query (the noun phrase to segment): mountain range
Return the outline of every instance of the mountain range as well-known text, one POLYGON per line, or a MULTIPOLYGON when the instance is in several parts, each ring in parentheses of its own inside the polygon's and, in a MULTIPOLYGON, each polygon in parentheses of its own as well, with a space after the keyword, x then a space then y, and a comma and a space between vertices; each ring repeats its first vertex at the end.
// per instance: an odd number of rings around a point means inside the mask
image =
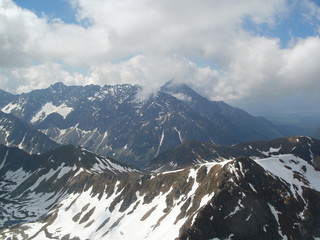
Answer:
POLYGON ((261 117, 254 117, 240 109, 232 107, 223 102, 211 101, 201 96, 186 85, 170 81, 155 93, 145 98, 138 97, 142 88, 136 85, 96 86, 67 86, 59 82, 47 88, 16 95, 0 91, 0 171, 0 239, 12 240, 37 239, 87 240, 132 239, 206 240, 221 239, 320 239, 320 170, 320 140, 311 137, 297 136, 286 137, 287 132, 261 117))
POLYGON ((232 144, 242 142, 283 137, 287 135, 266 119, 259 117, 255 117, 240 109, 232 107, 222 102, 211 101, 201 96, 186 85, 178 84, 170 81, 155 93, 143 99, 139 99, 136 95, 140 92, 141 87, 134 85, 98 86, 94 85, 84 86, 66 86, 61 83, 57 83, 46 89, 35 90, 31 92, 18 95, 11 95, 2 91, 0 95, 0 107, 4 113, 13 115, 33 128, 40 131, 59 144, 69 144, 81 146, 100 155, 113 157, 120 161, 140 167, 145 165, 160 153, 189 140, 194 140, 219 144, 232 144))

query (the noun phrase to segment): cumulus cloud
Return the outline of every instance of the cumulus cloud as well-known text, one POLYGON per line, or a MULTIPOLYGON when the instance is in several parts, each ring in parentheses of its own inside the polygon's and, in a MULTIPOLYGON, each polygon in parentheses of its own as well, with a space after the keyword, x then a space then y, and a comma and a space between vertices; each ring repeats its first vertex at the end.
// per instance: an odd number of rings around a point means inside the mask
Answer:
POLYGON ((48 62, 43 64, 29 67, 15 68, 8 70, 0 70, 0 88, 13 93, 19 93, 28 92, 32 90, 41 88, 45 88, 52 84, 56 82, 63 82, 69 85, 80 85, 87 81, 84 76, 78 73, 71 73, 64 70, 60 64, 48 62))
POLYGON ((308 37, 310 38, 299 40, 297 43, 292 49, 285 50, 283 56, 283 64, 280 71, 280 78, 285 79, 282 83, 283 87, 292 88, 296 90, 300 89, 305 90, 309 90, 315 87, 319 87, 320 65, 320 47, 320 37, 308 37))
POLYGON ((72 24, 66 24, 56 19, 47 19, 43 17, 39 17, 30 11, 17 6, 10 0, 1 0, 0 5, 2 56, 2 65, 30 61, 45 60, 66 62, 70 64, 95 64, 100 61, 111 61, 139 54, 146 55, 167 55, 177 54, 187 57, 197 54, 199 55, 206 54, 213 56, 216 51, 236 36, 243 17, 250 17, 257 23, 266 22, 271 23, 277 12, 285 7, 285 0, 271 0, 262 5, 252 0, 240 1, 205 1, 201 2, 174 0, 176 1, 153 1, 141 0, 133 1, 125 0, 121 1, 111 0, 107 1, 97 0, 72 0, 80 23, 84 21, 91 23, 87 26, 72 24))
POLYGON ((238 99, 277 96, 289 95, 298 91, 314 91, 319 90, 320 62, 320 37, 312 37, 298 41, 291 49, 282 49, 278 40, 261 37, 251 38, 240 40, 233 46, 234 58, 226 68, 220 69, 213 69, 209 67, 200 67, 186 58, 176 56, 159 58, 140 55, 115 63, 108 63, 92 66, 86 75, 77 73, 71 73, 63 69, 62 65, 55 63, 48 63, 40 65, 22 68, 17 68, 2 74, 1 88, 17 92, 26 92, 35 88, 46 87, 55 82, 60 81, 70 85, 75 84, 90 84, 109 85, 129 83, 143 85, 144 89, 143 95, 147 95, 156 90, 167 81, 173 79, 177 82, 186 83, 202 94, 213 100, 225 100, 230 101, 238 99))
MULTIPOLYGON (((240 99, 283 96, 303 91, 319 90, 318 78, 320 69, 319 64, 320 40, 318 35, 301 38, 293 38, 289 46, 284 48, 280 38, 260 35, 248 32, 243 23, 248 20, 257 26, 267 26, 276 28, 279 23, 290 10, 290 4, 298 4, 293 0, 272 0, 262 3, 255 0, 238 1, 234 0, 218 1, 165 0, 161 1, 132 0, 71 0, 79 23, 67 24, 59 20, 36 15, 30 11, 19 7, 10 0, 0 0, 0 87, 13 92, 22 92, 37 88, 46 87, 59 80, 67 84, 113 84, 130 83, 145 86, 143 94, 147 95, 171 79, 188 84, 200 93, 213 100, 231 101, 240 99), (68 67, 86 68, 87 74, 73 71, 68 71, 68 67)), ((305 19, 316 29, 319 25, 319 7, 313 2, 306 0, 297 5, 303 6, 305 19)))
POLYGON ((320 73, 319 63, 320 61, 319 55, 320 37, 311 37, 298 41, 291 49, 282 49, 279 44, 279 41, 275 39, 259 38, 252 38, 245 42, 240 42, 235 49, 234 59, 230 64, 227 72, 220 80, 220 86, 215 91, 224 93, 220 99, 238 99, 252 97, 278 96, 291 94, 297 91, 311 91, 320 88, 318 77, 320 73))
POLYGON ((264 23, 273 24, 278 13, 284 10, 286 6, 286 2, 282 0, 274 0, 268 1, 263 4, 253 0, 239 1, 227 0, 229 1, 211 1, 207 0, 199 2, 188 0, 183 0, 168 1, 170 0, 157 1, 139 0, 135 1, 125 0, 121 1, 83 0, 73 0, 74 5, 77 7, 79 20, 88 20, 94 28, 99 28, 108 29, 114 47, 110 52, 111 56, 119 57, 135 54, 154 54, 159 55, 176 54, 186 56, 197 54, 207 54, 212 57, 217 53, 221 53, 220 50, 236 36, 241 28, 242 20, 246 17, 251 19, 256 23, 264 23))
POLYGON ((37 62, 46 61, 56 61, 68 64, 79 65, 93 64, 101 61, 110 49, 111 45, 107 31, 101 28, 87 27, 87 28, 80 25, 72 24, 66 24, 58 19, 49 19, 45 17, 39 17, 30 11, 19 7, 10 0, 0 0, 0 67, 6 67, 32 65, 37 62))
POLYGON ((39 50, 44 58, 49 61, 56 60, 73 65, 85 65, 98 63, 107 53, 110 47, 110 43, 108 39, 108 36, 104 30, 91 28, 87 29, 80 26, 58 22, 49 25, 48 33, 41 39, 41 44, 39 44, 39 50))
POLYGON ((92 67, 88 80, 90 82, 102 85, 107 84, 115 84, 126 83, 137 84, 143 86, 142 96, 146 96, 157 90, 168 81, 173 79, 179 83, 186 83, 195 88, 196 89, 209 83, 214 85, 214 81, 217 81, 218 72, 208 67, 204 68, 199 67, 188 59, 175 56, 171 57, 162 57, 160 58, 138 55, 127 60, 112 64, 110 63, 92 67))
POLYGON ((39 41, 45 32, 46 25, 45 20, 39 18, 31 12, 18 7, 10 0, 1 0, 0 3, 0 67, 15 66, 30 63, 37 58, 39 41))
POLYGON ((218 72, 207 67, 200 69, 197 65, 185 58, 177 57, 158 58, 139 55, 126 60, 115 63, 109 63, 93 66, 89 69, 87 74, 82 74, 75 72, 71 73, 63 68, 61 64, 49 62, 44 64, 21 68, 14 68, 10 70, 0 70, 0 77, 2 80, 0 83, 0 88, 4 89, 11 92, 18 93, 31 91, 31 89, 48 87, 49 85, 59 81, 63 82, 68 85, 94 84, 103 85, 125 84, 127 83, 140 85, 144 87, 143 95, 151 94, 168 81, 173 79, 179 83, 186 83, 197 89, 209 82, 218 81, 218 72))

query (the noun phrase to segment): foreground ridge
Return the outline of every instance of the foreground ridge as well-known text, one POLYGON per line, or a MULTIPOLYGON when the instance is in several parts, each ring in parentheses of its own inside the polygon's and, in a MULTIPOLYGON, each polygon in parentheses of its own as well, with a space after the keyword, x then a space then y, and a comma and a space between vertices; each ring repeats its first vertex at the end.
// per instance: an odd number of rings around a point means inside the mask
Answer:
POLYGON ((14 169, 8 165, 8 159, 12 158, 11 154, 22 154, 18 149, 4 148, 0 170, 2 188, 6 190, 0 195, 2 211, 0 237, 4 239, 151 239, 226 239, 230 238, 241 239, 298 239, 306 239, 314 237, 320 237, 317 204, 320 199, 320 173, 309 162, 291 154, 282 154, 259 159, 244 157, 216 162, 193 165, 179 170, 159 173, 145 173, 129 167, 120 165, 112 160, 102 158, 80 148, 65 147, 40 156, 41 163, 33 169, 22 168, 14 169))

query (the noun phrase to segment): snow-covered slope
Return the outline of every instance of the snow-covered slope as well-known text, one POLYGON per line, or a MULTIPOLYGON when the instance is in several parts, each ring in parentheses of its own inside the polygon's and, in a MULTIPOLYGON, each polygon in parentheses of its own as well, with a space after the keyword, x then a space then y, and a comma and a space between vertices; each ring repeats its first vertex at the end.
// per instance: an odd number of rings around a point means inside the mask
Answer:
MULTIPOLYGON (((0 212, 2 213, 0 219, 0 227, 9 225, 15 222, 20 222, 38 220, 40 216, 46 214, 53 205, 57 204, 63 199, 68 196, 70 192, 77 191, 78 179, 86 179, 87 175, 93 178, 100 175, 107 175, 112 178, 119 174, 135 172, 139 172, 138 170, 122 165, 112 160, 98 156, 79 147, 65 146, 41 155, 30 155, 16 148, 10 148, 0 145, 0 212)), ((98 186, 98 182, 91 182, 88 180, 87 184, 98 186)))
POLYGON ((15 168, 10 167, 11 154, 17 154, 16 150, 3 147, 0 164, 1 183, 4 190, 0 195, 1 223, 4 228, 0 230, 0 239, 7 239, 13 236, 17 239, 149 239, 227 239, 233 237, 237 239, 306 239, 320 236, 319 212, 317 210, 320 199, 320 173, 308 162, 291 154, 281 155, 255 160, 246 157, 212 163, 199 164, 175 171, 159 173, 144 173, 97 156, 80 148, 67 147, 39 156, 34 160, 34 169, 26 166, 17 167, 18 163, 14 164, 15 168))

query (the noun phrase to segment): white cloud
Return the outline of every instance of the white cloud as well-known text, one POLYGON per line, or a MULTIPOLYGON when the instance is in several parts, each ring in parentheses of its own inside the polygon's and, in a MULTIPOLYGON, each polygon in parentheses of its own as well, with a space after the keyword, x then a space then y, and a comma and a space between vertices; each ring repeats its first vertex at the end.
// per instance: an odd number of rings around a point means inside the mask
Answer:
POLYGON ((92 24, 85 27, 81 25, 67 24, 55 19, 52 20, 37 16, 30 11, 16 6, 11 0, 0 0, 0 38, 1 46, 0 50, 2 58, 0 62, 1 66, 36 62, 41 61, 57 61, 75 65, 80 64, 89 66, 98 62, 118 60, 139 54, 160 56, 176 54, 185 57, 207 54, 211 56, 219 54, 218 50, 237 35, 244 17, 249 17, 258 23, 265 22, 271 23, 278 11, 285 8, 285 0, 271 0, 262 5, 253 0, 240 1, 211 1, 207 0, 202 2, 174 0, 176 1, 155 1, 139 0, 135 1, 125 0, 121 1, 111 0, 106 1, 98 0, 72 0, 77 12, 79 21, 86 20, 92 24))
POLYGON ((131 84, 138 84, 144 87, 143 95, 148 95, 155 91, 169 80, 174 79, 178 82, 186 83, 195 88, 201 90, 203 85, 211 84, 218 81, 218 72, 209 68, 198 68, 195 64, 184 58, 176 57, 158 58, 139 55, 117 63, 109 63, 93 66, 86 75, 75 72, 71 73, 65 70, 61 64, 50 62, 34 66, 21 68, 14 68, 10 70, 0 71, 0 78, 7 81, 1 81, 0 88, 4 89, 11 92, 18 93, 31 91, 31 89, 48 87, 49 85, 59 81, 63 82, 68 85, 84 85, 88 84, 109 85, 130 83, 131 84))
POLYGON ((109 41, 107 32, 102 29, 92 28, 85 28, 77 25, 67 24, 58 22, 49 25, 49 30, 41 41, 40 50, 43 56, 47 58, 47 60, 58 60, 65 63, 73 65, 84 65, 95 64, 106 58, 107 54, 111 47, 111 43, 109 41))
POLYGON ((281 49, 277 39, 259 38, 253 38, 249 36, 247 40, 240 40, 233 46, 234 58, 226 68, 215 70, 209 67, 199 67, 188 59, 179 57, 164 57, 158 58, 139 55, 126 60, 115 63, 108 63, 92 66, 87 75, 67 72, 61 65, 54 63, 49 63, 11 70, 10 74, 3 72, 2 76, 1 87, 8 90, 18 92, 25 92, 35 88, 46 87, 55 82, 61 81, 67 84, 90 84, 109 85, 126 83, 143 85, 144 89, 143 95, 148 95, 169 80, 174 79, 178 82, 186 83, 202 94, 214 100, 223 100, 227 101, 252 97, 256 98, 287 95, 301 91, 319 90, 318 77, 320 73, 319 63, 320 39, 316 37, 311 37, 307 39, 298 41, 291 49, 281 49))
POLYGON ((57 19, 48 19, 44 17, 39 17, 30 11, 17 6, 10 0, 0 0, 0 67, 15 66, 31 65, 38 62, 47 61, 56 61, 76 65, 84 65, 96 63, 104 59, 110 49, 109 35, 104 29, 91 27, 86 28, 82 26, 73 24, 66 24, 57 19))
POLYGON ((309 37, 309 38, 298 41, 296 45, 291 49, 285 50, 283 55, 284 61, 281 67, 280 77, 284 79, 283 87, 290 88, 290 87, 296 90, 310 90, 315 88, 319 88, 320 64, 320 37, 309 37))
POLYGON ((46 25, 45 20, 39 18, 31 12, 18 7, 10 0, 0 0, 0 66, 4 67, 9 66, 15 66, 27 63, 31 63, 37 58, 39 41, 45 32, 46 25))
POLYGON ((32 90, 41 88, 45 88, 52 84, 56 82, 63 82, 69 85, 79 85, 87 83, 83 75, 76 73, 72 74, 64 70, 59 64, 49 62, 44 64, 28 67, 19 68, 15 68, 8 70, 0 70, 0 88, 13 93, 19 93, 28 92, 32 90))
POLYGON ((239 1, 230 0, 226 1, 213 1, 209 0, 201 1, 182 0, 168 1, 170 0, 157 1, 139 0, 135 1, 125 0, 121 1, 83 0, 73 0, 73 2, 78 8, 78 18, 81 20, 88 19, 94 27, 99 28, 107 29, 114 48, 110 52, 111 55, 120 57, 136 54, 154 54, 158 55, 167 54, 176 54, 186 56, 206 53, 209 48, 211 53, 219 50, 233 39, 237 35, 242 23, 243 18, 247 17, 258 23, 266 22, 273 23, 276 15, 285 9, 286 3, 284 0, 276 0, 268 1, 263 4, 253 0, 239 1))
POLYGON ((190 61, 185 58, 177 57, 150 57, 139 55, 127 60, 112 64, 110 63, 92 67, 87 81, 93 83, 101 85, 108 84, 119 84, 123 83, 138 84, 144 87, 141 96, 146 96, 157 90, 161 86, 171 79, 175 79, 176 82, 181 82, 189 84, 191 86, 199 89, 199 85, 210 84, 215 80, 217 80, 217 72, 209 68, 200 68, 190 61))
MULTIPOLYGON (((275 37, 257 36, 244 30, 243 19, 250 19, 254 24, 277 26, 280 15, 288 12, 291 1, 281 0, 272 0, 263 2, 252 0, 239 1, 235 0, 218 1, 208 0, 199 1, 183 0, 165 0, 161 1, 135 0, 71 0, 80 23, 85 22, 90 24, 67 24, 61 21, 37 16, 28 10, 17 7, 11 0, 0 0, 0 88, 14 92, 21 92, 48 86, 58 80, 68 84, 117 84, 124 83, 139 84, 145 86, 144 94, 148 94, 171 79, 186 83, 211 99, 228 101, 232 100, 287 95, 297 92, 314 90, 320 88, 318 81, 320 41, 318 36, 311 36, 304 39, 293 39, 289 48, 281 48, 280 39, 275 37), (88 74, 67 71, 67 66, 89 68, 88 74), (202 61, 207 63, 208 67, 200 67, 196 64, 202 61)), ((305 0, 300 4, 305 6, 304 13, 309 11, 313 26, 317 23, 319 7, 310 1, 305 0)))
POLYGON ((319 69, 320 58, 319 54, 320 50, 320 37, 310 37, 306 39, 298 41, 291 49, 281 49, 278 39, 270 39, 262 37, 258 38, 251 37, 246 41, 240 40, 233 50, 234 54, 234 59, 230 64, 224 75, 219 79, 219 83, 215 88, 213 98, 227 100, 247 98, 257 98, 263 97, 267 98, 288 95, 295 92, 306 91, 320 90, 319 80, 320 68, 319 69))

